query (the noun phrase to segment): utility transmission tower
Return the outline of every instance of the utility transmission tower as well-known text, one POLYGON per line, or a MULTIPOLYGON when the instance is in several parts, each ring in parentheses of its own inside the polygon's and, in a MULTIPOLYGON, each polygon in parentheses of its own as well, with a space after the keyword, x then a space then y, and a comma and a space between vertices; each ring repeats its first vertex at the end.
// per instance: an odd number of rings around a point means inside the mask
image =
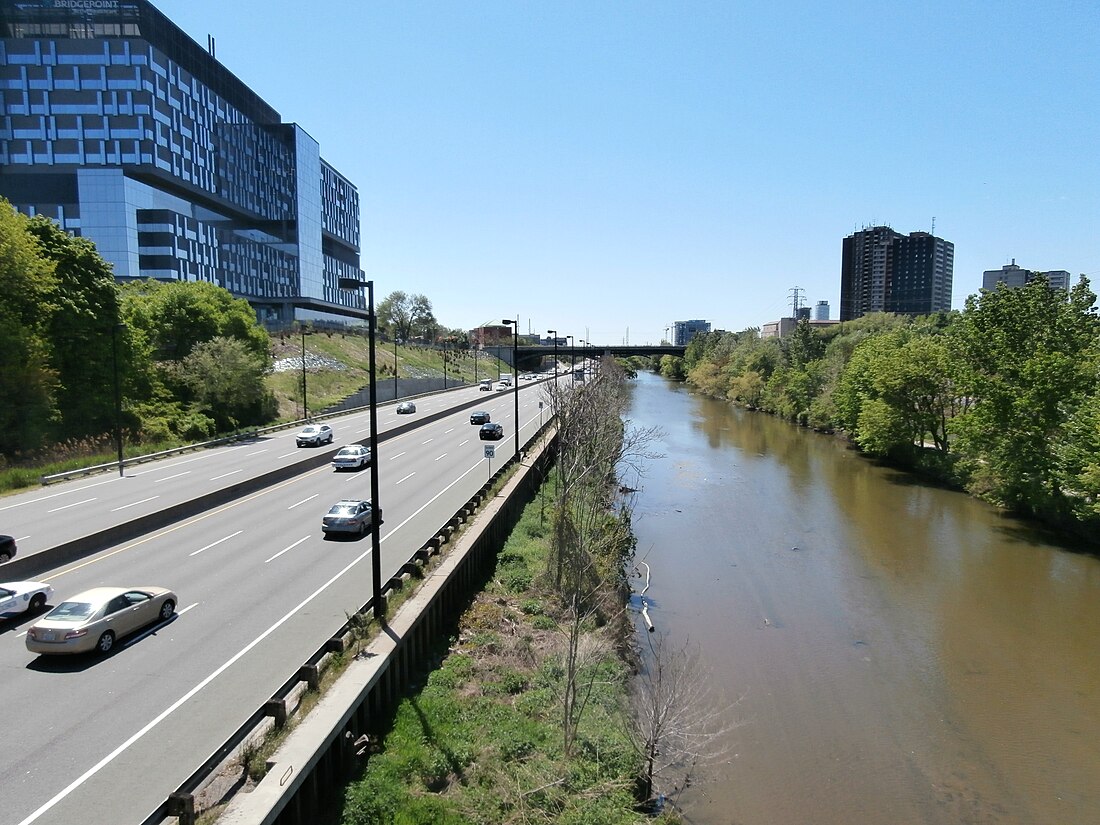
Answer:
POLYGON ((792 317, 798 318, 798 310, 805 304, 805 290, 796 286, 789 291, 790 302, 792 306, 792 317))

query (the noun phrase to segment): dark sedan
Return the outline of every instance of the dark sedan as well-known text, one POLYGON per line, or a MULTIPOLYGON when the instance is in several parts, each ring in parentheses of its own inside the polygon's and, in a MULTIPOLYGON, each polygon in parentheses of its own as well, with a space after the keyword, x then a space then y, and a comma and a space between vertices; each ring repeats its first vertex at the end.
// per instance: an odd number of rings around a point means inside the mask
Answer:
POLYGON ((470 423, 473 425, 482 425, 490 422, 491 418, 489 412, 485 411, 476 411, 470 414, 470 423))
POLYGON ((504 436, 504 431, 501 423, 490 422, 482 425, 479 431, 479 438, 482 440, 501 440, 504 436))
POLYGON ((12 536, 6 535, 0 535, 0 563, 7 562, 16 555, 17 548, 15 540, 12 536))

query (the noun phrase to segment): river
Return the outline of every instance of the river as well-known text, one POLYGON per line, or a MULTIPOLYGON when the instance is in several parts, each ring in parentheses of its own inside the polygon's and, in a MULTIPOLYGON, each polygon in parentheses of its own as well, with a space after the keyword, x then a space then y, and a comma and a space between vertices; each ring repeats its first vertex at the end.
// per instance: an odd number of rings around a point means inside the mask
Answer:
POLYGON ((677 800, 694 825, 960 825, 1093 825, 1100 822, 1100 559, 1053 546, 1026 526, 961 493, 936 488, 863 458, 840 440, 706 398, 651 374, 638 374, 629 415, 633 426, 662 428, 643 476, 622 481, 636 489, 634 519, 639 561, 651 568, 650 614, 658 631, 700 649, 733 728, 713 744, 724 757, 699 769, 677 800))

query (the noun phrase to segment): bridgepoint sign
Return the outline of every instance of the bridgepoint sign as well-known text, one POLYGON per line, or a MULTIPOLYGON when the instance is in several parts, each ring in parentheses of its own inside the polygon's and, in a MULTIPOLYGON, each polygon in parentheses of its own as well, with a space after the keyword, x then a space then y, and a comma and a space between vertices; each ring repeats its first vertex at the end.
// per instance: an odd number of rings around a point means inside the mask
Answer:
POLYGON ((55 8, 60 8, 84 11, 101 10, 112 10, 116 11, 120 9, 120 0, 53 0, 49 5, 55 8))

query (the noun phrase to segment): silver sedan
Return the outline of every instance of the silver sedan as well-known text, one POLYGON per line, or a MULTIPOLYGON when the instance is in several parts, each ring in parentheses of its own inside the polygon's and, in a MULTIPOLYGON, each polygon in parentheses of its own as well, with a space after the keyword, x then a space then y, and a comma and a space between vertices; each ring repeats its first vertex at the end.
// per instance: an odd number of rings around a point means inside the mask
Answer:
POLYGON ((370 501, 358 500, 342 500, 335 503, 323 518, 322 525, 322 530, 326 535, 330 533, 351 533, 363 536, 373 524, 374 510, 370 501))

